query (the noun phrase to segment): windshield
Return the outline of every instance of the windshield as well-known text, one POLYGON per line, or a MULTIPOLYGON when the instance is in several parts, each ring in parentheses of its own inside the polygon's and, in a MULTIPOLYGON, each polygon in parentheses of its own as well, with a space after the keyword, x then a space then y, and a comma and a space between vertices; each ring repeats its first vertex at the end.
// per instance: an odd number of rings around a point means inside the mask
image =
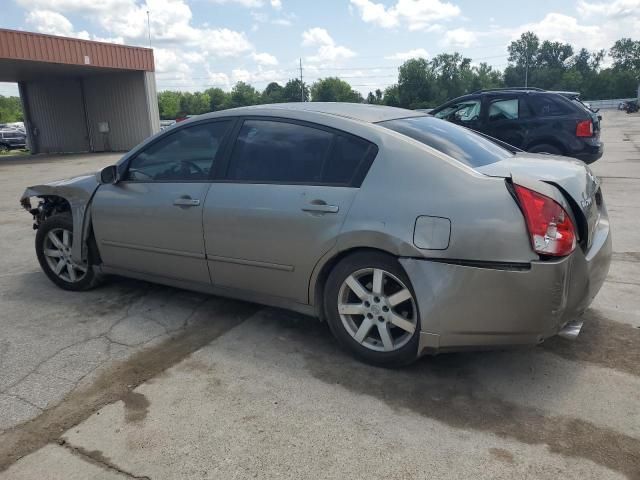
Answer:
POLYGON ((512 152, 498 145, 469 129, 429 116, 391 120, 378 123, 380 125, 405 135, 437 150, 471 167, 478 167, 496 162, 513 156, 512 152))

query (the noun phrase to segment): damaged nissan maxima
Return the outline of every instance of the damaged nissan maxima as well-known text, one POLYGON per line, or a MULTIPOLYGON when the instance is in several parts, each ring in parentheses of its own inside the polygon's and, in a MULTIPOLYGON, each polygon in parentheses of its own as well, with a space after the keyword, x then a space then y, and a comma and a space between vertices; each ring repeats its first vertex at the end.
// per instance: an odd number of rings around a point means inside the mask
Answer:
POLYGON ((20 202, 34 217, 36 253, 44 273, 61 288, 78 291, 95 287, 105 275, 118 275, 290 309, 326 320, 339 343, 360 358, 376 365, 393 366, 408 364, 423 354, 464 349, 538 344, 553 335, 576 336, 581 328, 581 316, 604 282, 612 256, 609 221, 598 179, 583 162, 559 156, 526 153, 424 113, 382 106, 333 103, 302 103, 246 107, 198 116, 161 131, 97 174, 27 188, 20 202))

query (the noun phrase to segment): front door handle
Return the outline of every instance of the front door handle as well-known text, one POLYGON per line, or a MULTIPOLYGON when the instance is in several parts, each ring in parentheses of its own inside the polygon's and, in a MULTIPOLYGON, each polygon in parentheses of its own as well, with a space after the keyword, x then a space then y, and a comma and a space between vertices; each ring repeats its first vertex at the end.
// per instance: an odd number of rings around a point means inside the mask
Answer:
POLYGON ((181 197, 174 200, 173 205, 177 206, 188 207, 199 206, 200 204, 200 200, 198 199, 193 199, 189 197, 184 196, 186 197, 181 197))
POLYGON ((314 200, 301 209, 306 212, 317 213, 338 213, 340 207, 336 205, 328 205, 325 201, 321 200, 314 200))

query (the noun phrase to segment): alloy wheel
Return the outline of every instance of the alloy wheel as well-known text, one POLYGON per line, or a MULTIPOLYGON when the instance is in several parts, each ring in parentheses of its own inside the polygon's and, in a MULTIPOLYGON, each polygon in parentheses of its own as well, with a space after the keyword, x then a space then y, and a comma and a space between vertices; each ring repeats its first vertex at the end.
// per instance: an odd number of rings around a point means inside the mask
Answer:
POLYGON ((56 276, 67 282, 74 283, 83 279, 87 272, 88 265, 84 264, 78 264, 72 258, 71 253, 73 237, 72 232, 66 229, 60 228, 56 228, 49 231, 46 236, 43 247, 43 252, 48 265, 56 276))
POLYGON ((417 310, 415 301, 409 288, 398 278, 385 270, 377 268, 366 268, 357 271, 348 276, 341 285, 338 295, 338 313, 345 329, 358 343, 374 351, 391 352, 399 349, 406 345, 412 337, 417 327, 417 310))

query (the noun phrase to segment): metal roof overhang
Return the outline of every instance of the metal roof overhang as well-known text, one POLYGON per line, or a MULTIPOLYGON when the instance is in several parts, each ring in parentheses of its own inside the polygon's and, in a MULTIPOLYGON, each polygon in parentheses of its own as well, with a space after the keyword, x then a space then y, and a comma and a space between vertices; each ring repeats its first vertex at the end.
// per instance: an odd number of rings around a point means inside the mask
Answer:
POLYGON ((0 29, 0 82, 12 82, 27 81, 48 76, 84 76, 99 73, 122 71, 154 71, 153 49, 113 44, 20 31, 0 29))

